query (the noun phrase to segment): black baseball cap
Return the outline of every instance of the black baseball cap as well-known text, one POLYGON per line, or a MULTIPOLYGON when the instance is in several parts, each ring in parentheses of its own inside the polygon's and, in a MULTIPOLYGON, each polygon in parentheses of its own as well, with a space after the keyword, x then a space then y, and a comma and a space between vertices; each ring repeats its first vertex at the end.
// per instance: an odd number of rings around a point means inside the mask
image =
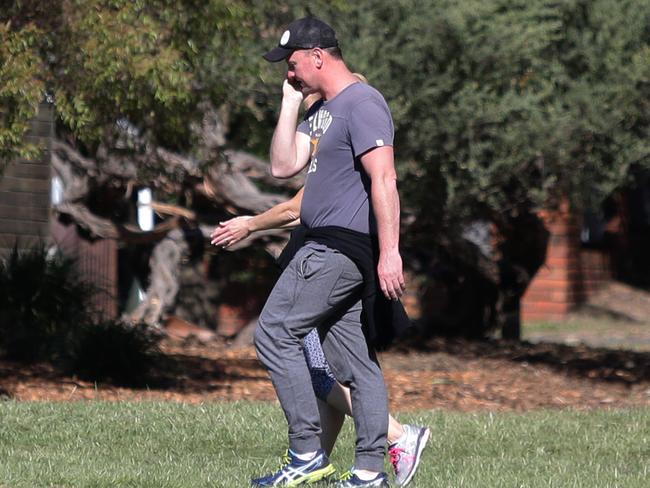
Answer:
POLYGON ((324 48, 338 47, 338 44, 334 30, 326 23, 314 17, 306 17, 291 22, 280 38, 279 45, 262 56, 269 62, 278 62, 283 60, 290 56, 293 51, 300 49, 309 49, 317 47, 324 48))

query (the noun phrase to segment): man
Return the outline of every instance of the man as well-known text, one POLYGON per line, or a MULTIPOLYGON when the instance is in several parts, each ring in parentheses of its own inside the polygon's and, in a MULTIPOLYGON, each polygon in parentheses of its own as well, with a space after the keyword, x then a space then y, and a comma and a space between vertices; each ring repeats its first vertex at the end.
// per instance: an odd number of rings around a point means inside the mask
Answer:
POLYGON ((318 407, 300 342, 313 328, 318 328, 323 348, 336 378, 350 388, 357 436, 354 469, 337 484, 342 488, 357 486, 389 486, 383 469, 388 415, 387 396, 382 373, 365 337, 373 334, 361 327, 362 295, 366 297, 368 284, 376 281, 358 264, 373 254, 373 235, 378 240, 377 285, 387 298, 397 300, 405 290, 399 246, 399 202, 393 158, 393 127, 389 109, 378 91, 360 82, 345 65, 333 30, 320 20, 308 17, 292 22, 282 36, 279 45, 264 56, 270 62, 286 61, 288 69, 280 115, 272 140, 270 154, 272 175, 280 178, 291 177, 309 165, 300 215, 301 220, 308 229, 306 243, 294 256, 276 284, 261 314, 255 338, 258 357, 268 369, 289 425, 289 452, 284 466, 276 473, 252 481, 255 486, 294 486, 317 481, 331 475, 335 470, 320 447, 318 407), (302 97, 317 92, 323 98, 309 110, 304 121, 296 127, 302 97))

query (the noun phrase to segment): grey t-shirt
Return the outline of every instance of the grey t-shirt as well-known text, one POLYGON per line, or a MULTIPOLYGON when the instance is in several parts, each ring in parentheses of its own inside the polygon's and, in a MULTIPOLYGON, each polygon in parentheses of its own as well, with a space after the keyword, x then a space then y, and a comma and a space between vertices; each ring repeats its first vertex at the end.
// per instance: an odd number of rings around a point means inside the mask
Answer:
POLYGON ((382 95, 370 86, 359 82, 348 86, 331 100, 317 102, 307 113, 297 129, 311 137, 311 158, 309 163, 300 215, 302 223, 311 228, 334 225, 365 233, 376 233, 376 225, 370 202, 370 181, 359 160, 363 154, 376 147, 393 145, 394 129, 390 111, 382 95))

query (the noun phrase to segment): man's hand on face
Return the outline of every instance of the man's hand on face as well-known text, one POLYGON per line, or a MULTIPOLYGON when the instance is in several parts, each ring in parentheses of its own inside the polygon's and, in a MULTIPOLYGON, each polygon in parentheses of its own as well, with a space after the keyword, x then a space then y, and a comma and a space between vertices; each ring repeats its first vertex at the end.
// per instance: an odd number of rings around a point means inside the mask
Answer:
POLYGON ((399 252, 393 252, 389 253, 380 253, 380 256, 377 270, 380 288, 386 297, 391 300, 396 300, 403 295, 405 288, 405 282, 402 269, 402 260, 399 252))
POLYGON ((303 99, 303 94, 301 90, 298 82, 294 80, 285 79, 283 83, 283 101, 288 101, 300 104, 303 99))

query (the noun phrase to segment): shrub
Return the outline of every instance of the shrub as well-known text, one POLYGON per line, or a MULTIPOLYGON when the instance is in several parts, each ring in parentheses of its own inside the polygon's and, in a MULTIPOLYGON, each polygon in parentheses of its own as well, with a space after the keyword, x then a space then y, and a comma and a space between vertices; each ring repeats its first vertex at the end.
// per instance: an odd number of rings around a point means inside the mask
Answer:
POLYGON ((90 321, 86 306, 94 291, 92 287, 79 279, 73 261, 60 255, 49 256, 44 246, 40 245, 21 252, 16 245, 8 258, 0 261, 0 352, 10 359, 28 362, 43 360, 60 360, 69 348, 79 328, 90 321))
POLYGON ((144 381, 156 356, 159 337, 143 325, 131 326, 115 321, 97 322, 90 306, 90 301, 98 290, 92 285, 81 280, 76 271, 75 262, 58 254, 49 255, 44 246, 40 245, 24 251, 19 251, 16 245, 8 258, 0 261, 0 356, 23 362, 46 361, 68 373, 75 374, 92 381, 109 381, 121 384, 139 384, 144 381))
POLYGON ((155 361, 158 356, 158 345, 160 336, 143 324, 129 325, 113 321, 107 321, 84 327, 79 331, 78 337, 71 352, 69 371, 84 379, 100 382, 109 382, 117 384, 133 386, 144 384, 155 361))

